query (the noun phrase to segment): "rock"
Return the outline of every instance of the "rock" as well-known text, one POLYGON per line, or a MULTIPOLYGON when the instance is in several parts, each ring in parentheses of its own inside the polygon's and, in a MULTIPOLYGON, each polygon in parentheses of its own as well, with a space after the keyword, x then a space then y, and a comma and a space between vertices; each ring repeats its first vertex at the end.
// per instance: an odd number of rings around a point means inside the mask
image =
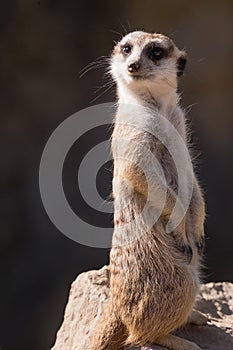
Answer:
MULTIPOLYGON (((71 289, 68 303, 65 312, 63 324, 57 334, 56 342, 52 350, 88 350, 92 333, 107 301, 108 296, 109 270, 107 266, 97 271, 91 271, 80 274, 73 283, 71 289)), ((224 283, 209 283, 203 285, 197 303, 197 309, 207 314, 211 320, 211 324, 199 327, 193 325, 189 325, 177 332, 178 335, 195 342, 204 350, 233 350, 233 283, 222 282, 224 283)), ((150 346, 146 347, 142 347, 141 350, 157 350, 165 348, 157 346, 150 346)))

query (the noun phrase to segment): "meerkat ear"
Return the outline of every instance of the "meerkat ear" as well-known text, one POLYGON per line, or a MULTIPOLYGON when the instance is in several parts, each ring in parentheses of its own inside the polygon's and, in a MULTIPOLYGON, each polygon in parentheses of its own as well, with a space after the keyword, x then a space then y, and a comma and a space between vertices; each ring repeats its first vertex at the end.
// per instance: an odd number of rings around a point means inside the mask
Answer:
POLYGON ((179 77, 183 74, 187 61, 187 55, 185 51, 183 51, 181 55, 177 60, 177 76, 179 77))

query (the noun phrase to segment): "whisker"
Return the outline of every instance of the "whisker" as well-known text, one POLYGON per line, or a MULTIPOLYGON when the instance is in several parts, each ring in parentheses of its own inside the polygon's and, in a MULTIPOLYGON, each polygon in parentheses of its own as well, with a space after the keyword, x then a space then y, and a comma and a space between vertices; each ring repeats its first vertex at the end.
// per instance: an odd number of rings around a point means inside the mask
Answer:
POLYGON ((188 114, 189 114, 192 109, 192 107, 198 105, 198 103, 194 103, 192 104, 191 104, 185 108, 184 109, 185 113, 188 114))
MULTIPOLYGON (((93 61, 91 61, 91 62, 87 64, 87 66, 91 64, 96 63, 103 62, 109 58, 108 56, 101 56, 97 58, 93 61)), ((86 67, 85 65, 84 69, 86 67)))
POLYGON ((172 84, 174 83, 169 80, 171 79, 168 79, 165 75, 161 73, 162 76, 168 84, 170 86, 173 88, 176 88, 176 85, 172 84))
POLYGON ((101 85, 103 86, 96 87, 96 89, 94 93, 96 94, 97 93, 102 89, 109 86, 113 84, 113 83, 114 82, 111 81, 107 82, 108 83, 101 85))
POLYGON ((121 33, 117 31, 113 30, 108 30, 111 32, 118 35, 119 35, 122 39, 124 35, 121 33))
POLYGON ((174 84, 166 77, 163 78, 167 81, 168 85, 172 87, 172 88, 176 88, 176 84, 174 84))
POLYGON ((96 65, 94 66, 92 66, 87 69, 80 74, 79 77, 82 78, 85 74, 94 69, 100 68, 102 66, 96 65))
POLYGON ((128 33, 125 26, 119 21, 120 24, 126 36, 127 32, 128 33))
POLYGON ((173 68, 161 67, 153 69, 156 71, 161 71, 162 70, 170 72, 176 72, 177 70, 173 68))
POLYGON ((132 31, 132 28, 128 19, 127 20, 127 25, 130 32, 132 31))
POLYGON ((107 65, 107 62, 103 61, 98 61, 100 62, 95 61, 93 62, 92 62, 88 64, 83 68, 80 70, 81 75, 85 70, 94 66, 103 66, 107 65))
POLYGON ((85 74, 94 69, 100 68, 102 66, 98 65, 93 65, 86 68, 86 69, 81 72, 80 71, 79 77, 82 78, 85 74))
POLYGON ((81 69, 79 73, 79 77, 81 78, 87 73, 93 69, 99 68, 103 67, 104 68, 108 66, 109 64, 109 57, 107 56, 102 56, 98 58, 95 61, 88 63, 85 67, 81 69))
POLYGON ((91 63, 83 68, 80 72, 81 74, 86 70, 90 68, 94 67, 98 66, 96 67, 103 65, 101 62, 95 62, 91 63))
POLYGON ((95 66, 101 64, 98 62, 92 62, 90 63, 80 70, 80 74, 81 74, 87 69, 95 66))
POLYGON ((101 97, 107 92, 115 85, 113 84, 112 84, 100 94, 92 100, 91 101, 92 104, 94 102, 101 97))

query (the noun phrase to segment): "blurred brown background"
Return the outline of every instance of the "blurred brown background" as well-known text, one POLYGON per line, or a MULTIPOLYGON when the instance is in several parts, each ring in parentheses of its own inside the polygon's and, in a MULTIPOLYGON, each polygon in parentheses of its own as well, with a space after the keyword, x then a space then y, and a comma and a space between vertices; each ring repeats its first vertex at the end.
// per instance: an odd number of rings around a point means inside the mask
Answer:
MULTIPOLYGON (((56 0, 13 0, 1 2, 0 38, 1 104, 1 138, 1 195, 0 199, 1 215, 1 253, 0 346, 1 350, 45 350, 50 348, 54 341, 56 332, 61 322, 71 282, 81 271, 100 267, 108 261, 108 250, 85 247, 73 242, 57 231, 45 213, 39 194, 38 173, 40 158, 47 139, 59 123, 76 111, 91 105, 96 85, 103 85, 103 70, 93 70, 80 80, 79 72, 85 65, 100 56, 109 54, 113 46, 113 40, 118 40, 120 36, 113 31, 124 33, 121 23, 127 28, 160 31, 172 36, 179 47, 187 49, 189 56, 189 63, 181 84, 183 107, 193 105, 189 113, 193 134, 193 143, 196 150, 200 181, 205 193, 208 211, 206 226, 207 239, 205 281, 233 280, 233 228, 233 169, 232 158, 233 154, 232 79, 233 55, 232 38, 232 1, 169 1, 165 0, 103 1, 97 2, 70 0, 66 1, 56 0)), ((73 149, 72 158, 66 169, 66 185, 77 204, 79 197, 75 197, 76 155, 73 149)), ((114 88, 98 99, 95 103, 112 101, 114 97, 114 88)), ((82 145, 83 152, 89 139, 85 139, 82 145)))

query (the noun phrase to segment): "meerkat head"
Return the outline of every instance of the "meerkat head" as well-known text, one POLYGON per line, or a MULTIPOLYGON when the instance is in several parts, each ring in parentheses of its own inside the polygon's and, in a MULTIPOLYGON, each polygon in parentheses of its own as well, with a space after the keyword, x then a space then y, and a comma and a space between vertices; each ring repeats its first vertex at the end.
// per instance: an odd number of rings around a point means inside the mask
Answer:
POLYGON ((181 76, 184 70, 186 62, 186 53, 177 48, 171 39, 161 34, 153 33, 153 34, 140 31, 135 31, 123 37, 121 41, 115 45, 111 58, 111 73, 113 78, 117 84, 124 84, 129 86, 130 88, 144 86, 155 86, 159 88, 164 88, 168 89, 177 87, 177 77, 181 76))

